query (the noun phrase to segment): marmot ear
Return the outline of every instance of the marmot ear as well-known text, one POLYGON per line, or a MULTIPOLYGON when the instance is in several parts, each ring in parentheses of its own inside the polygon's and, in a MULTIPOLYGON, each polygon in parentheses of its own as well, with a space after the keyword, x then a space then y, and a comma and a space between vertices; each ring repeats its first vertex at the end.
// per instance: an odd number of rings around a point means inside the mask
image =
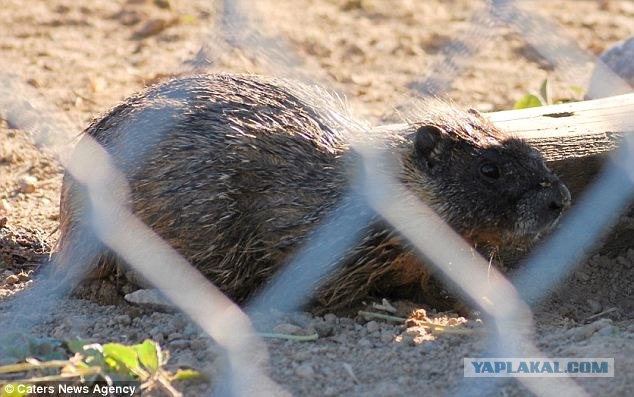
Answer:
POLYGON ((414 137, 414 148, 416 153, 420 159, 425 161, 427 166, 429 167, 433 166, 437 159, 436 158, 439 151, 439 145, 442 140, 441 139, 442 132, 438 127, 431 125, 423 125, 418 128, 414 137))

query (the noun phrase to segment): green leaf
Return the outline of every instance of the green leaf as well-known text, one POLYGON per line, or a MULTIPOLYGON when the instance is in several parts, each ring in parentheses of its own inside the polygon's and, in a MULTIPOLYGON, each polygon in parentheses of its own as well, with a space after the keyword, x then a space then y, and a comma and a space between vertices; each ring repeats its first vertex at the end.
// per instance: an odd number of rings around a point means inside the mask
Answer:
POLYGON ((88 343, 80 339, 75 339, 77 340, 67 340, 66 343, 66 347, 73 353, 84 353, 84 346, 88 343))
POLYGON ((197 380, 204 379, 204 376, 199 372, 195 370, 191 369, 178 369, 176 373, 170 378, 173 380, 184 381, 193 380, 197 380))
POLYGON ((544 105, 540 99, 540 98, 536 96, 531 94, 528 94, 515 103, 513 109, 522 109, 534 107, 539 107, 544 105))
POLYGON ((103 353, 106 363, 117 372, 124 374, 127 372, 130 374, 136 375, 145 380, 148 374, 141 368, 136 350, 132 347, 116 343, 103 344, 103 353))
POLYGON ((151 374, 155 374, 159 369, 160 364, 161 366, 161 350, 159 345, 154 341, 148 339, 141 343, 132 347, 137 351, 138 358, 141 363, 151 374))
POLYGON ((573 85, 569 87, 575 94, 581 96, 585 93, 585 89, 581 87, 574 85, 573 85))
POLYGON ((128 368, 135 368, 139 367, 139 363, 138 359, 137 354, 134 348, 120 344, 116 343, 108 343, 103 345, 103 353, 104 357, 111 357, 125 365, 128 368))
POLYGON ((541 101, 543 105, 546 105, 551 103, 550 92, 548 81, 548 79, 544 79, 540 86, 539 93, 541 97, 541 101))
MULTIPOLYGON (((84 344, 78 352, 84 357, 83 361, 86 365, 91 366, 96 366, 101 367, 105 372, 108 368, 108 365, 106 365, 104 356, 103 351, 103 345, 94 343, 96 344, 84 344)), ((74 344, 72 348, 76 348, 78 344, 74 344)))

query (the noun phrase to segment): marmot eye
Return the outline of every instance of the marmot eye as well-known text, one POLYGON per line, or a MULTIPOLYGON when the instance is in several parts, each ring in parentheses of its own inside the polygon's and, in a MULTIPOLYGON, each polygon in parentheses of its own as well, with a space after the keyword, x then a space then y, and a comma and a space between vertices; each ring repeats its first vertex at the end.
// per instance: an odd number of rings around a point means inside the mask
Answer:
POLYGON ((481 165, 480 170, 481 174, 488 178, 493 179, 498 179, 500 176, 500 171, 498 166, 492 163, 488 162, 481 165))

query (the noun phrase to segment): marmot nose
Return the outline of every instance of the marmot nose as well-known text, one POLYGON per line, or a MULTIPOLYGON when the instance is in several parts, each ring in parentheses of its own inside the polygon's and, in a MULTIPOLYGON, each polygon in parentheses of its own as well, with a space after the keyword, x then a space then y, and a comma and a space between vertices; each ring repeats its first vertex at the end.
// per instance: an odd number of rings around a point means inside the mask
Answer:
POLYGON ((560 212, 569 208, 571 203, 571 195, 569 191, 563 183, 559 182, 553 188, 553 194, 551 200, 548 205, 551 210, 560 212))

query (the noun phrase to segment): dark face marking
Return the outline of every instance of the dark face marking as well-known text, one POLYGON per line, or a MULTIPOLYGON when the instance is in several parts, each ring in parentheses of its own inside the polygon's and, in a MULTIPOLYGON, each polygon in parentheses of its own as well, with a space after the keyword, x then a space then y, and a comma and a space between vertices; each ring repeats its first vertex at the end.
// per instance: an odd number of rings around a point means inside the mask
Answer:
MULTIPOLYGON (((434 207, 458 232, 475 242, 490 243, 531 242, 554 226, 564 210, 570 206, 570 193, 561 181, 548 169, 540 153, 520 140, 511 138, 501 142, 493 142, 485 147, 465 140, 453 139, 428 139, 418 154, 423 159, 421 169, 427 176, 434 187, 436 200, 434 207)), ((419 130, 429 133, 429 129, 419 130)))

